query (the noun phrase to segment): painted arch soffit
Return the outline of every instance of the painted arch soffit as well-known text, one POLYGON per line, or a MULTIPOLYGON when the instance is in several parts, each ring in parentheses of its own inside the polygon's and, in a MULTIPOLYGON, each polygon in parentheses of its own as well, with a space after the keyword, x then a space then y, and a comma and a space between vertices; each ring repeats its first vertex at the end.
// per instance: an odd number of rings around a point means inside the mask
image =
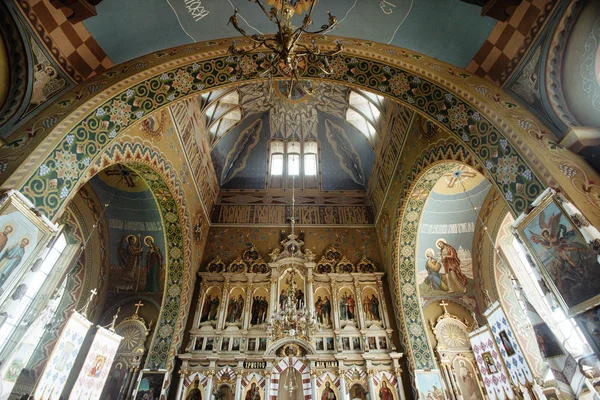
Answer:
POLYGON ((174 365, 174 357, 181 343, 186 316, 185 310, 191 298, 190 283, 192 279, 189 270, 185 268, 191 258, 191 244, 189 236, 189 218, 182 188, 176 174, 174 167, 154 148, 148 143, 116 142, 107 147, 96 161, 92 164, 85 177, 86 181, 102 170, 115 164, 119 163, 134 171, 143 179, 155 197, 161 218, 168 245, 165 253, 167 268, 166 286, 160 310, 160 314, 150 346, 145 368, 173 370, 174 365))
MULTIPOLYGON (((589 204, 586 214, 591 221, 600 218, 600 185, 591 183, 595 173, 583 162, 557 144, 554 137, 530 113, 513 102, 511 98, 500 90, 488 87, 487 82, 455 68, 424 56, 393 47, 342 38, 346 51, 331 61, 333 72, 327 80, 380 93, 427 115, 449 130, 482 159, 492 181, 497 183, 501 192, 513 211, 519 213, 544 189, 543 183, 574 188, 573 194, 589 204)), ((81 177, 106 146, 121 135, 125 129, 152 111, 199 92, 235 83, 238 65, 227 53, 228 40, 182 47, 152 54, 128 64, 118 66, 65 95, 9 139, 9 144, 0 150, 0 161, 7 163, 3 176, 12 173, 26 156, 31 155, 2 186, 20 188, 42 212, 54 218, 74 192, 81 177), (43 140, 58 144, 48 151, 48 146, 33 149, 43 140)), ((260 73, 259 54, 254 54, 242 65, 250 65, 260 73)), ((317 67, 310 65, 306 77, 316 80, 323 80, 317 67)), ((319 37, 324 47, 333 46, 333 37, 319 37)))

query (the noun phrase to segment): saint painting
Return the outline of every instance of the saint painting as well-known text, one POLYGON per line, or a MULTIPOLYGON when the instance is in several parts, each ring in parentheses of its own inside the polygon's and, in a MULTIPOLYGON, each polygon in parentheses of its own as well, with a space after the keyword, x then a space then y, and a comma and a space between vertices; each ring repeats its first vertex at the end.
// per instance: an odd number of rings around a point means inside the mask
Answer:
POLYGON ((435 257, 435 253, 432 248, 428 248, 425 252, 426 261, 426 265, 425 267, 428 275, 425 280, 425 282, 428 287, 429 291, 436 290, 440 290, 446 292, 448 291, 448 286, 446 274, 442 272, 442 265, 435 257))
POLYGON ((379 399, 382 400, 393 400, 393 393, 392 391, 388 386, 386 381, 382 381, 381 387, 379 391, 379 399))
POLYGON ((462 395, 465 400, 482 400, 483 398, 477 380, 473 366, 464 360, 460 359, 455 359, 453 364, 458 384, 460 388, 462 395))
POLYGON ((325 383, 325 387, 323 390, 321 394, 321 400, 337 400, 337 397, 334 391, 331 387, 330 381, 325 383))
POLYGON ((226 318, 226 322, 231 323, 237 323, 241 322, 244 306, 244 300, 242 294, 239 294, 236 299, 232 291, 232 296, 229 301, 227 314, 226 318))
POLYGON ((0 257, 0 286, 2 286, 8 278, 17 268, 20 264, 25 254, 25 247, 29 245, 29 238, 23 238, 20 243, 10 246, 0 257))
POLYGON ((315 304, 315 312, 317 320, 320 324, 331 325, 331 302, 328 296, 324 296, 324 298, 319 295, 315 304))
POLYGON ((213 292, 218 290, 209 290, 209 292, 205 299, 201 315, 200 323, 211 321, 216 321, 218 317, 218 312, 220 301, 219 296, 213 293, 213 292))
POLYGON ((202 393, 200 389, 199 388, 199 379, 195 379, 195 380, 191 389, 189 389, 188 393, 185 399, 188 400, 202 400, 202 393))
POLYGON ((260 389, 257 385, 256 382, 252 382, 250 389, 247 391, 244 400, 261 400, 260 389))
POLYGON ((463 273, 461 267, 461 261, 455 248, 450 245, 443 239, 438 239, 436 242, 436 246, 440 251, 440 257, 441 263, 444 267, 446 272, 446 278, 449 291, 461 293, 466 293, 467 289, 467 278, 463 273))
POLYGON ((363 310, 365 317, 368 321, 381 321, 379 306, 379 301, 375 294, 371 293, 370 297, 368 294, 363 298, 363 310))
POLYGON ((145 236, 144 242, 148 248, 146 256, 146 272, 147 274, 145 292, 160 292, 161 290, 160 278, 161 272, 164 272, 164 267, 163 256, 159 247, 155 244, 154 239, 150 236, 145 236))
POLYGON ((499 333, 499 336, 501 340, 502 348, 506 353, 507 356, 511 356, 515 354, 515 351, 513 346, 505 330, 504 330, 499 333))
POLYGON ((251 322, 250 320, 251 325, 260 325, 266 322, 267 318, 269 305, 266 296, 254 296, 253 299, 251 309, 251 322))
POLYGON ((340 312, 340 320, 355 320, 355 301, 350 292, 344 291, 341 296, 339 304, 340 312))

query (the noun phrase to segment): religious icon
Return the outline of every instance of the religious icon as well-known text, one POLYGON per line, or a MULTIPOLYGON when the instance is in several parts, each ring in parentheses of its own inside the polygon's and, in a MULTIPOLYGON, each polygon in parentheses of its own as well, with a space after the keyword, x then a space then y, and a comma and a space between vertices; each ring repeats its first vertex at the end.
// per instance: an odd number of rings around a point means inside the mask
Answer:
POLYGON ((214 288, 209 290, 204 302, 203 308, 202 310, 200 322, 212 321, 216 321, 218 317, 218 311, 220 302, 218 294, 218 288, 214 288))
POLYGON ((106 359, 106 357, 99 355, 97 355, 93 365, 90 369, 88 373, 88 376, 93 377, 99 377, 104 366, 106 359))
POLYGON ((234 398, 234 394, 231 388, 231 387, 226 384, 221 384, 213 394, 214 398, 214 400, 233 400, 234 398))
POLYGON ((201 351, 204 343, 204 339, 202 336, 201 338, 197 338, 195 343, 194 350, 201 351))
POLYGON ((457 381, 462 393, 464 400, 483 400, 483 397, 479 388, 479 387, 473 366, 469 363, 462 359, 455 358, 453 365, 457 381))
POLYGON ((156 245, 152 236, 145 236, 144 242, 148 248, 146 256, 146 268, 147 274, 145 292, 160 292, 162 286, 160 282, 161 280, 161 273, 164 273, 164 261, 162 253, 159 247, 156 245))
POLYGON ((266 296, 255 296, 252 303, 251 310, 251 322, 250 320, 251 325, 260 325, 266 322, 268 311, 269 305, 266 296))
POLYGON ((334 349, 334 339, 332 338, 325 338, 326 344, 326 350, 331 351, 335 350, 334 349))
POLYGON ((379 301, 375 294, 371 292, 371 295, 366 295, 363 300, 363 311, 367 320, 370 321, 379 321, 381 320, 379 308, 379 301))
POLYGON ((260 338, 259 341, 259 351, 265 351, 267 346, 267 338, 260 338))
POLYGON ((600 300, 600 281, 597 277, 600 270, 600 265, 597 252, 592 249, 583 235, 569 216, 570 213, 563 209, 560 200, 556 200, 556 196, 550 191, 547 197, 540 201, 538 205, 525 217, 514 226, 518 235, 538 266, 545 283, 556 296, 567 315, 573 315, 598 304, 600 300))
POLYGON ((377 346, 375 337, 369 337, 368 339, 369 349, 373 350, 377 349, 377 346))
POLYGON ((387 349, 387 341, 385 337, 379 337, 379 349, 387 349))
POLYGON ((466 293, 468 280, 466 276, 463 273, 461 267, 461 261, 455 248, 448 244, 445 240, 440 238, 436 242, 436 246, 440 251, 439 256, 441 263, 444 267, 446 272, 446 278, 449 291, 461 293, 466 293))
POLYGON ((428 248, 425 252, 426 262, 425 268, 428 274, 424 282, 428 287, 429 291, 436 290, 440 290, 446 292, 448 291, 447 278, 446 274, 441 272, 442 268, 442 264, 435 258, 435 253, 432 248, 428 248))
POLYGON ((195 215, 194 222, 193 233, 194 243, 196 244, 200 244, 202 240, 202 232, 203 214, 202 210, 198 210, 195 215))
POLYGON ((350 338, 348 337, 343 337, 342 340, 342 344, 343 350, 351 350, 350 345, 350 338))
POLYGON ((324 298, 322 296, 318 296, 317 300, 315 303, 315 311, 316 317, 318 322, 326 326, 331 325, 331 302, 328 296, 325 295, 324 298))
POLYGON ((502 344, 503 347, 506 352, 507 356, 511 356, 515 354, 515 351, 513 346, 505 330, 504 330, 499 333, 499 334, 502 344))
POLYGON ((25 247, 29 245, 30 242, 28 238, 22 238, 20 242, 9 247, 0 257, 0 286, 4 284, 4 283, 8 278, 16 269, 20 265, 23 258, 26 252, 25 247))
POLYGON ((226 322, 231 323, 237 323, 241 322, 244 306, 244 299, 242 294, 238 290, 238 294, 237 299, 234 295, 234 291, 231 291, 232 295, 229 300, 228 311, 227 310, 226 322))
POLYGON ((547 324, 541 323, 533 327, 538 347, 543 358, 545 359, 558 356, 565 354, 564 353, 559 343, 547 324))
POLYGON ((337 397, 334 391, 331 387, 330 381, 325 383, 325 387, 323 390, 321 394, 321 400, 337 400, 337 397))
POLYGON ((484 352, 483 354, 482 352, 482 357, 486 366, 487 370, 489 374, 494 374, 498 372, 495 362, 490 352, 484 352))
POLYGON ((234 338, 232 344, 232 351, 239 351, 240 347, 240 339, 238 338, 234 338))
POLYGON ((379 399, 382 400, 393 400, 393 393, 392 391, 388 386, 386 381, 382 381, 380 390, 379 391, 379 399))
POLYGON ((323 339, 321 338, 317 338, 316 341, 316 350, 324 350, 323 339))
POLYGON ((196 378, 192 386, 189 390, 185 400, 202 400, 202 393, 200 389, 199 388, 199 383, 200 383, 198 378, 196 378))
POLYGON ((144 371, 138 387, 135 399, 138 400, 158 400, 161 394, 163 384, 165 375, 165 372, 156 372, 152 371, 150 372, 144 371))
POLYGON ((206 351, 211 351, 213 350, 214 338, 210 337, 212 338, 207 338, 205 348, 206 351))
POLYGON ((251 386, 246 393, 245 400, 261 400, 260 389, 257 385, 256 382, 252 382, 251 386))
POLYGON ((221 347, 221 351, 229 351, 230 338, 223 338, 222 341, 221 347))
POLYGON ((355 301, 353 297, 351 291, 345 290, 342 294, 340 298, 339 306, 340 310, 340 320, 355 320, 355 301))
POLYGON ((361 345, 360 338, 358 337, 354 337, 353 340, 353 350, 361 350, 361 345))

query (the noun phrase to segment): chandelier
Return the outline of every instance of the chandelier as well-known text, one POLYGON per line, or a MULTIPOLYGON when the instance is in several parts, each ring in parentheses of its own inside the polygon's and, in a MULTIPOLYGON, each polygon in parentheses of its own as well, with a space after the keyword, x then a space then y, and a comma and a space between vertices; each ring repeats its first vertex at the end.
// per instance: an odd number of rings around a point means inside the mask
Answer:
POLYGON ((328 23, 321 26, 319 30, 313 31, 308 30, 313 22, 311 16, 317 0, 313 0, 306 14, 300 27, 293 26, 291 22, 295 12, 292 0, 281 0, 281 9, 272 7, 268 12, 260 0, 255 0, 269 20, 277 25, 277 34, 267 37, 261 34, 248 35, 239 25, 238 10, 235 10, 229 21, 236 30, 251 41, 253 47, 249 50, 242 50, 238 48, 235 39, 229 49, 238 66, 238 73, 248 76, 257 75, 270 78, 277 73, 288 78, 288 82, 285 94, 289 99, 296 90, 302 94, 312 95, 313 91, 309 84, 301 80, 307 71, 309 62, 318 68, 321 73, 329 76, 332 72, 328 58, 338 54, 343 51, 343 45, 336 40, 337 48, 327 52, 321 51, 313 38, 310 47, 298 42, 303 34, 315 35, 327 33, 337 26, 337 18, 328 12, 328 23), (249 63, 248 57, 252 57, 251 53, 261 50, 270 50, 268 55, 264 56, 260 67, 265 69, 259 74, 256 70, 250 71, 243 66, 249 63))
MULTIPOLYGON (((280 310, 272 315, 267 326, 267 332, 271 335, 271 339, 274 341, 285 338, 301 339, 310 342, 314 342, 314 336, 319 329, 319 324, 314 314, 310 312, 303 301, 300 301, 296 295, 298 289, 296 281, 296 276, 299 272, 296 268, 294 257, 298 249, 295 243, 290 250, 291 256, 291 270, 288 275, 287 280, 287 289, 284 293, 284 299, 280 304, 280 310)), ((291 225, 291 235, 288 236, 293 240, 296 240, 295 231, 295 177, 292 175, 292 216, 288 218, 291 225)))

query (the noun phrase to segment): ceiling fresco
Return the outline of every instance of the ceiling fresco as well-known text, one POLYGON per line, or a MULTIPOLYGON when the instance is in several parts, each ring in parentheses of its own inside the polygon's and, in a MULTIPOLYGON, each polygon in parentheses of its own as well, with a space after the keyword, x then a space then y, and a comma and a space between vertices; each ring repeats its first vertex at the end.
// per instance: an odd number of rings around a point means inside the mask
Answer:
MULTIPOLYGON (((331 32, 332 35, 357 38, 391 44, 423 53, 463 68, 469 63, 489 35, 495 24, 495 20, 480 16, 481 8, 458 0, 397 0, 375 1, 343 0, 325 0, 318 3, 313 14, 314 26, 318 27, 326 21, 328 10, 339 19, 339 27, 331 32)), ((248 34, 265 33, 274 33, 274 27, 262 13, 257 5, 246 0, 201 1, 197 0, 104 0, 97 7, 98 16, 84 21, 85 26, 115 64, 159 50, 187 43, 238 36, 238 32, 227 23, 235 8, 239 9, 241 26, 248 34)), ((296 17, 296 25, 300 25, 302 17, 296 17)), ((272 4, 274 0, 266 0, 265 4, 272 4)))
POLYGON ((109 226, 110 260, 110 274, 108 289, 120 292, 139 292, 152 293, 161 292, 164 285, 164 266, 165 242, 160 213, 153 195, 145 181, 135 172, 120 163, 103 170, 91 179, 88 184, 96 194, 102 203, 106 205, 104 215, 109 226))
POLYGON ((375 155, 367 138, 351 125, 345 122, 344 117, 349 89, 343 86, 320 83, 313 87, 314 95, 295 94, 290 100, 283 96, 285 82, 262 83, 239 86, 240 102, 244 117, 241 123, 219 138, 211 152, 214 168, 222 189, 266 190, 268 149, 269 141, 273 139, 289 140, 294 139, 317 139, 320 147, 319 169, 321 173, 321 190, 365 190, 373 166, 375 155))

